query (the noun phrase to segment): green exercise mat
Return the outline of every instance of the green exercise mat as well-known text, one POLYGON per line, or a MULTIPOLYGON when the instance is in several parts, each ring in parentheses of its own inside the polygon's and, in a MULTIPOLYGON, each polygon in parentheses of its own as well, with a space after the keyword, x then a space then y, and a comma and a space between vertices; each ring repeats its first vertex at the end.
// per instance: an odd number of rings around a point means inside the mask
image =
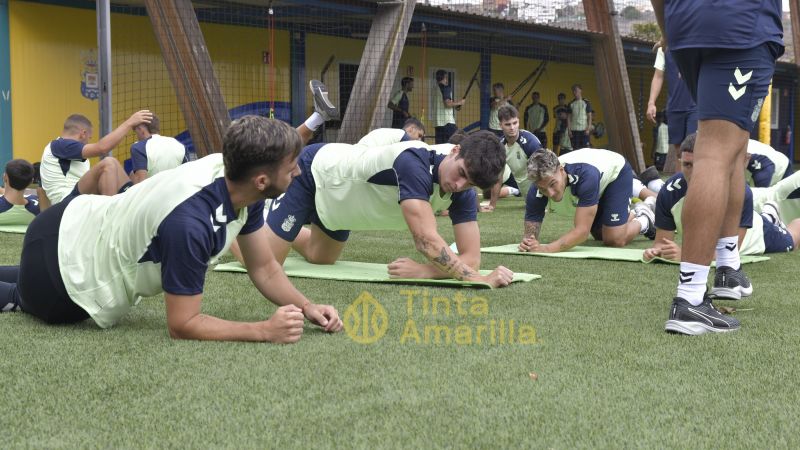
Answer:
POLYGON ((0 232, 6 233, 25 234, 27 230, 28 225, 0 225, 0 232))
MULTIPOLYGON (((640 249, 584 246, 577 246, 567 251, 556 253, 526 253, 518 251, 518 244, 509 244, 501 246, 481 248, 481 253, 488 253, 509 254, 525 256, 537 256, 572 259, 595 259, 621 261, 650 263, 655 262, 663 262, 673 264, 678 264, 678 262, 666 260, 662 258, 655 258, 650 261, 644 261, 643 256, 644 249, 640 249)), ((742 264, 760 262, 769 260, 770 258, 766 256, 752 256, 746 255, 741 257, 742 264)))
MULTIPOLYGON (((392 283, 464 287, 490 288, 490 284, 479 282, 470 282, 451 279, 416 279, 390 278, 385 264, 343 261, 339 261, 332 265, 318 265, 309 263, 301 258, 287 258, 283 268, 289 277, 313 278, 346 281, 392 283)), ((215 266, 214 271, 246 273, 246 269, 237 262, 233 262, 215 266)), ((528 282, 541 278, 540 275, 525 273, 515 273, 513 282, 528 282)), ((481 273, 485 275, 491 272, 483 269, 481 273)))
POLYGON ((524 253, 518 251, 518 244, 510 244, 501 246, 481 248, 481 253, 493 253, 523 255, 576 259, 597 259, 623 261, 640 262, 642 258, 643 250, 639 249, 600 247, 578 246, 574 247, 568 251, 556 253, 524 253))

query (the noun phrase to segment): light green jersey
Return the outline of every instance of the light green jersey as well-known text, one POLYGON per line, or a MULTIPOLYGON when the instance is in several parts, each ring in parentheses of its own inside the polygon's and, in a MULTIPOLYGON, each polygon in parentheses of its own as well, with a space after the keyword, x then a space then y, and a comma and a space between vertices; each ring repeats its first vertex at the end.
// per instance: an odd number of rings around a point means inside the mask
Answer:
POLYGON ((163 291, 161 259, 149 251, 158 236, 160 225, 182 203, 192 200, 191 208, 197 215, 197 221, 187 222, 186 227, 205 227, 209 237, 213 241, 221 227, 225 227, 224 243, 220 242, 218 252, 213 254, 211 260, 224 253, 247 221, 249 208, 242 208, 235 217, 224 214, 223 205, 231 202, 214 189, 224 175, 223 154, 217 153, 157 175, 132 187, 124 193, 113 196, 83 195, 77 197, 66 207, 59 228, 58 254, 62 279, 70 298, 85 310, 99 326, 104 328, 112 326, 135 304, 143 297, 156 295, 163 291))
MULTIPOLYGON (((394 171, 394 162, 402 152, 408 149, 421 149, 430 152, 426 144, 420 141, 407 141, 383 147, 368 147, 360 145, 336 144, 328 144, 322 147, 315 156, 311 165, 311 171, 316 185, 315 202, 317 213, 325 227, 331 230, 403 230, 408 228, 399 205, 400 194, 398 185, 376 183, 374 177, 394 171)), ((438 183, 434 182, 430 200, 433 211, 447 209, 452 202, 452 194, 442 192, 438 183)), ((430 177, 434 176, 434 157, 430 157, 430 177)))
POLYGON ((625 165, 626 161, 624 157, 620 154, 609 150, 601 149, 586 149, 575 150, 558 158, 562 165, 569 164, 588 164, 594 166, 601 173, 599 190, 600 196, 604 193, 607 186, 616 179, 625 165))

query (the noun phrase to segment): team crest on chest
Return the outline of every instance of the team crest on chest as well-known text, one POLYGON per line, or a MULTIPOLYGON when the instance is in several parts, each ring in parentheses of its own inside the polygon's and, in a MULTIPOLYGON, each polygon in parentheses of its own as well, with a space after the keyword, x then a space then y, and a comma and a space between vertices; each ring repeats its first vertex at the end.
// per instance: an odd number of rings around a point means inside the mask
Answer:
POLYGON ((290 232, 294 226, 296 222, 296 219, 294 215, 288 215, 284 221, 281 227, 284 232, 290 232))

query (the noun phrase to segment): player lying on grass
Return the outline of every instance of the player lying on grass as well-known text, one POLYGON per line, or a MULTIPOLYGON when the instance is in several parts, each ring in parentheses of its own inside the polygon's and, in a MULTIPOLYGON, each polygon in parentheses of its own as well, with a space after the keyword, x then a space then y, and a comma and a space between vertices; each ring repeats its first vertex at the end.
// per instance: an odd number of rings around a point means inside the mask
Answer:
MULTIPOLYGON (((656 236, 653 247, 645 250, 644 255, 647 260, 656 256, 675 261, 680 261, 681 247, 674 241, 674 234, 682 231, 681 216, 684 200, 692 175, 694 159, 693 146, 695 139, 692 133, 680 146, 680 161, 682 172, 677 173, 667 180, 665 187, 658 195, 655 214, 656 236)), ((738 246, 740 255, 751 255, 792 251, 800 240, 800 219, 795 219, 787 225, 783 224, 778 207, 775 203, 769 201, 764 204, 760 214, 753 209, 753 194, 748 186, 745 186, 745 198, 741 216, 738 246)), ((738 287, 738 291, 750 292, 749 289, 738 287)))
POLYGON ((317 264, 332 264, 339 258, 351 230, 409 230, 418 251, 426 257, 428 263, 418 263, 408 258, 398 258, 389 265, 389 275, 405 278, 453 278, 461 280, 486 282, 494 287, 505 286, 511 282, 513 273, 501 265, 487 276, 480 275, 480 234, 477 222, 477 201, 472 186, 487 188, 493 185, 499 177, 504 164, 505 152, 497 137, 489 132, 478 132, 468 136, 446 156, 438 153, 421 141, 410 141, 379 147, 342 144, 317 144, 306 147, 299 157, 301 174, 290 185, 285 195, 275 199, 270 208, 267 220, 272 251, 280 262, 284 260, 290 248, 295 248, 307 261, 317 264), (460 255, 456 255, 438 234, 434 211, 448 209, 460 255))
POLYGON ((766 188, 774 185, 794 173, 792 164, 787 156, 768 145, 758 141, 751 139, 748 140, 747 153, 746 174, 753 187, 766 188))
POLYGON ((608 150, 586 148, 573 151, 559 157, 553 152, 546 149, 533 155, 528 162, 528 176, 537 188, 529 191, 527 196, 523 239, 519 246, 519 251, 553 253, 567 250, 586 241, 589 235, 611 247, 623 247, 641 233, 651 239, 655 234, 653 211, 643 202, 637 203, 634 214, 629 213, 630 198, 633 184, 633 171, 622 155, 608 150), (539 242, 539 235, 549 199, 560 203, 567 193, 577 199, 573 228, 553 242, 545 244, 539 242))
POLYGON ((373 147, 388 145, 401 142, 410 141, 420 141, 424 138, 425 132, 425 127, 417 118, 410 118, 405 121, 402 129, 390 128, 381 128, 373 130, 359 140, 358 144, 373 147))
POLYGON ((50 324, 75 323, 91 317, 102 329, 114 325, 142 298, 164 292, 169 333, 175 339, 266 341, 285 343, 296 342, 302 335, 304 317, 328 331, 338 331, 343 327, 337 312, 332 306, 314 304, 293 287, 271 252, 263 219, 264 200, 281 194, 299 172, 297 156, 302 146, 298 132, 281 121, 255 116, 246 116, 233 122, 224 135, 222 151, 155 176, 116 196, 71 195, 38 216, 28 227, 19 267, 0 267, 0 309, 13 310, 18 308, 50 324), (200 313, 207 266, 227 250, 234 238, 238 240, 248 266, 250 279, 264 297, 281 306, 270 319, 248 323, 228 321, 200 313))
POLYGON ((752 188, 753 194, 754 207, 756 211, 762 211, 762 206, 768 202, 776 204, 784 221, 790 222, 796 219, 800 218, 800 172, 796 172, 768 188, 752 188))

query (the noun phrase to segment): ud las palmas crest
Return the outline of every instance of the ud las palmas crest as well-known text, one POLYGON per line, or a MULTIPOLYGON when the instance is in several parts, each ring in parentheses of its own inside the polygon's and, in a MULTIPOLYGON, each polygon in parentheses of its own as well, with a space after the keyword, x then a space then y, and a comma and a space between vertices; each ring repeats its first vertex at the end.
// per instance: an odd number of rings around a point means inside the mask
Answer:
POLYGON ((83 50, 81 53, 81 94, 86 98, 92 100, 98 100, 100 91, 99 84, 99 78, 97 61, 96 50, 83 50))

